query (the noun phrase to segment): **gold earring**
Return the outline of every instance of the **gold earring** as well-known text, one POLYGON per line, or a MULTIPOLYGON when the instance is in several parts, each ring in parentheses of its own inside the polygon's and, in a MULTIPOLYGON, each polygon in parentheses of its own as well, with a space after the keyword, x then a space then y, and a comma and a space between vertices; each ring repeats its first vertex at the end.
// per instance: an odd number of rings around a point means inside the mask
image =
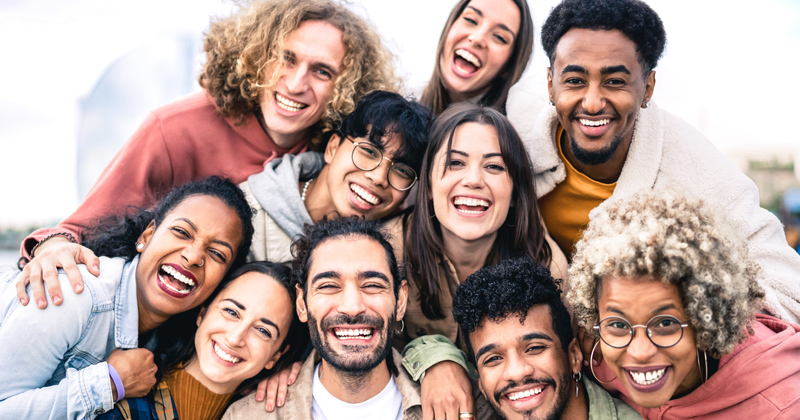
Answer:
POLYGON ((593 369, 594 355, 596 348, 600 341, 596 341, 591 353, 589 362, 590 370, 592 374, 598 382, 603 383, 609 383, 616 379, 616 376, 610 380, 604 381, 599 379, 593 369))

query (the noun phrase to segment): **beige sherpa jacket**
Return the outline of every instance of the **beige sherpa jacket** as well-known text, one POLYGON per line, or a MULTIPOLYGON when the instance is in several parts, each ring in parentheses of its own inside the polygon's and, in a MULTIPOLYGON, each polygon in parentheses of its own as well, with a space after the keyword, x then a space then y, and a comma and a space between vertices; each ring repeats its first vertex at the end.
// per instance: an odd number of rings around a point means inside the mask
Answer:
MULTIPOLYGON (((748 241, 750 257, 761 266, 759 282, 766 292, 766 310, 779 318, 796 323, 800 322, 800 255, 787 245, 781 223, 773 214, 760 207, 758 191, 755 184, 722 155, 701 133, 679 118, 658 108, 652 101, 650 107, 640 110, 636 123, 634 136, 613 196, 589 213, 591 220, 604 205, 642 190, 668 190, 690 197, 702 199, 715 211, 742 237, 748 241)), ((559 123, 554 107, 548 105, 531 78, 524 78, 511 89, 507 103, 507 115, 525 143, 533 163, 537 194, 541 197, 549 192, 566 177, 564 162, 560 159, 555 143, 555 132, 559 123)))

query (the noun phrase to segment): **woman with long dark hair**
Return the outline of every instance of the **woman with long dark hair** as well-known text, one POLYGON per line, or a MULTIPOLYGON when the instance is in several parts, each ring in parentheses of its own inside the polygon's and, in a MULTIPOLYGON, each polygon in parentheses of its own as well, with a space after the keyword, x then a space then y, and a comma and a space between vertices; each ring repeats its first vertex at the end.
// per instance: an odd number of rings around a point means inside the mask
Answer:
POLYGON ((534 29, 530 11, 526 0, 461 0, 453 8, 440 37, 437 49, 437 59, 432 76, 421 95, 420 102, 431 107, 436 115, 441 114, 450 104, 465 101, 492 107, 505 114, 505 105, 509 90, 521 77, 532 54, 534 29))
MULTIPOLYGON (((563 277, 566 272, 566 259, 549 237, 539 215, 530 162, 522 141, 505 116, 493 108, 464 103, 451 106, 434 122, 422 167, 416 207, 411 213, 388 222, 387 227, 396 239, 396 252, 403 256, 409 283, 409 299, 404 320, 405 328, 394 343, 400 350, 408 341, 434 334, 444 336, 445 343, 452 347, 453 343, 466 351, 466 346, 452 315, 452 300, 457 286, 478 269, 495 264, 509 257, 526 256, 551 268, 554 277, 563 277)), ((418 352, 407 351, 405 355, 412 370, 423 370, 443 360, 419 360, 415 367, 415 355, 426 357, 418 352)), ((423 410, 428 392, 442 394, 440 386, 429 387, 433 372, 429 369, 422 384, 423 410)), ((464 371, 459 367, 460 371, 440 375, 446 389, 454 383, 453 375, 459 374, 464 387, 470 387, 464 371)), ((422 371, 412 372, 412 376, 420 377, 422 371)))
MULTIPOLYGON (((114 402, 126 395, 136 397, 145 395, 155 383, 156 368, 151 351, 138 348, 153 338, 153 331, 170 317, 198 306, 212 294, 230 268, 243 264, 252 236, 252 213, 241 191, 232 182, 216 177, 186 184, 173 190, 152 209, 104 221, 84 232, 83 242, 100 257, 103 271, 99 277, 91 276, 83 265, 79 266, 88 293, 75 294, 61 304, 41 310, 33 306, 21 306, 15 297, 14 285, 21 271, 0 273, 0 418, 91 418, 112 408, 114 402)), ((58 275, 63 286, 69 281, 63 271, 58 275)))

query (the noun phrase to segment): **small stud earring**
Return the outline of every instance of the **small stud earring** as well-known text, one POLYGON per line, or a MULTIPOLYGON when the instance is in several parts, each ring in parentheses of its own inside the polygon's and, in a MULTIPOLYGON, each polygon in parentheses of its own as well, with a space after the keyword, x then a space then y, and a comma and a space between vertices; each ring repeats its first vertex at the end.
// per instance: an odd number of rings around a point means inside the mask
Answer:
POLYGON ((650 106, 650 102, 648 101, 644 103, 643 108, 648 108, 650 106))
POLYGON ((144 244, 142 243, 138 243, 136 244, 136 248, 139 252, 140 251, 144 248, 144 244))
POLYGON ((549 102, 549 105, 554 106, 554 103, 551 99, 549 102))

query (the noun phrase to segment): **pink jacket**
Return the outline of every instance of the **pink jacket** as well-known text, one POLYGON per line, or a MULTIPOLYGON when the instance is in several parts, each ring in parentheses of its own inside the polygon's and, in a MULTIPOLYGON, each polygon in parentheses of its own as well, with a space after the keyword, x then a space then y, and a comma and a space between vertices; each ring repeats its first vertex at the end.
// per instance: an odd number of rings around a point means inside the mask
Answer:
MULTIPOLYGON (((672 400, 659 408, 644 408, 637 405, 629 398, 619 379, 604 385, 610 392, 620 391, 622 399, 649 420, 696 419, 745 419, 750 420, 773 419, 800 420, 800 325, 792 324, 767 315, 757 314, 753 326, 755 333, 736 347, 733 353, 721 358, 718 371, 703 384, 686 396, 672 400)), ((613 375, 604 362, 595 370, 602 380, 613 375)))
POLYGON ((205 93, 198 93, 159 108, 150 113, 144 122, 111 161, 75 212, 53 228, 38 229, 24 240, 21 246, 21 255, 27 258, 32 247, 48 234, 61 231, 71 232, 79 241, 81 231, 98 219, 126 210, 129 206, 150 207, 174 187, 194 179, 215 175, 227 177, 237 184, 243 182, 251 175, 262 171, 265 163, 286 153, 296 154, 306 149, 306 143, 299 144, 290 150, 278 148, 262 129, 254 116, 248 117, 244 125, 236 126, 235 121, 218 116, 216 106, 205 93))

